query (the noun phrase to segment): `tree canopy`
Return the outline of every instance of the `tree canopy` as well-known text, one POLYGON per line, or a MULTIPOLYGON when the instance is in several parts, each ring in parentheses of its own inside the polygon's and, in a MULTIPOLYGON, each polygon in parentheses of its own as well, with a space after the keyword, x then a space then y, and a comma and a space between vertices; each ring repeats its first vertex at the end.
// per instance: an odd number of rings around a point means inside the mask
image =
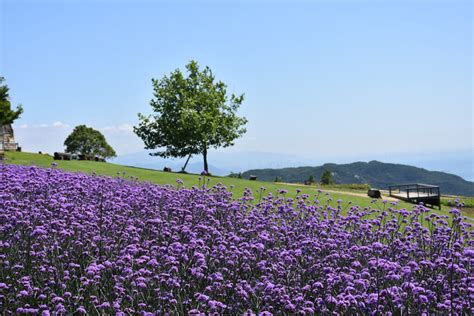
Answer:
POLYGON ((108 144, 103 134, 96 130, 85 125, 80 125, 75 127, 73 131, 66 139, 64 143, 66 147, 66 152, 70 153, 96 156, 104 158, 108 158, 117 156, 114 149, 108 144))
POLYGON ((191 61, 186 66, 187 76, 178 69, 160 79, 152 79, 154 97, 150 103, 154 114, 147 116, 139 114, 139 125, 134 128, 134 132, 144 141, 145 149, 160 150, 151 154, 163 157, 184 157, 199 154, 203 154, 204 164, 204 170, 208 173, 207 153, 209 148, 215 148, 232 146, 235 140, 247 131, 243 127, 247 121, 244 117, 238 117, 236 112, 244 99, 244 95, 228 94, 226 85, 220 81, 216 81, 214 76, 209 66, 200 71, 197 61, 191 61))
POLYGON ((0 77, 0 125, 11 124, 17 119, 18 119, 23 112, 22 106, 20 105, 14 110, 11 109, 11 104, 9 98, 9 89, 7 85, 1 85, 6 80, 2 77, 0 77))
POLYGON ((330 170, 324 170, 321 177, 321 184, 327 185, 332 184, 334 184, 333 176, 330 170))

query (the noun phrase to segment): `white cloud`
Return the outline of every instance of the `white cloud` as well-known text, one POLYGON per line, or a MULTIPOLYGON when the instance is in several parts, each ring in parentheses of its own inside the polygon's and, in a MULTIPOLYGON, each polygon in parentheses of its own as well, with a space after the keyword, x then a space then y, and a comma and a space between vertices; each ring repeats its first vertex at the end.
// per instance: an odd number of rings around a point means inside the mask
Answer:
POLYGON ((116 151, 118 155, 136 152, 142 150, 143 150, 144 146, 141 140, 133 131, 133 125, 128 123, 124 123, 114 126, 108 126, 100 128, 99 129, 104 135, 109 143, 116 151))
POLYGON ((99 128, 100 131, 110 131, 115 129, 115 127, 113 126, 107 126, 105 127, 99 128))
POLYGON ((122 124, 117 127, 118 129, 118 130, 122 131, 133 132, 133 125, 125 123, 126 124, 122 124))
POLYGON ((100 128, 98 129, 103 132, 118 133, 127 133, 132 134, 133 132, 133 125, 132 125, 128 123, 124 123, 116 126, 108 126, 100 128))
POLYGON ((68 128, 71 126, 68 124, 62 123, 61 121, 57 121, 53 123, 52 126, 56 128, 68 128))
POLYGON ((14 125, 15 136, 16 140, 22 148, 23 151, 32 152, 36 152, 40 151, 51 154, 55 152, 61 152, 65 150, 63 144, 65 139, 71 130, 67 124, 58 125, 56 122, 52 124, 45 124, 33 125, 23 124, 16 129, 14 125))

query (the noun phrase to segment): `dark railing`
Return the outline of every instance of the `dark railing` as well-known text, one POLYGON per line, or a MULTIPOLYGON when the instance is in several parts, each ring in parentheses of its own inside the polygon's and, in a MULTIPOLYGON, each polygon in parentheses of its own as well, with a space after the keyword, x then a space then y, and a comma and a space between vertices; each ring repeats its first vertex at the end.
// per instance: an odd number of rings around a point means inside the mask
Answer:
POLYGON ((397 198, 411 202, 428 204, 432 206, 437 206, 441 209, 440 198, 440 187, 438 186, 426 184, 404 184, 400 185, 395 185, 389 186, 389 195, 397 198))

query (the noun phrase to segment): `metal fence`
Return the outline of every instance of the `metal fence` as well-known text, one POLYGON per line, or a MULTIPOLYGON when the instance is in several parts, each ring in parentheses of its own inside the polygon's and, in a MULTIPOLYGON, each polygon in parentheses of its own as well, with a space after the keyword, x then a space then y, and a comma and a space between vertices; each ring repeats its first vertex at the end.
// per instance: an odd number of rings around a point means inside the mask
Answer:
POLYGON ((407 201, 412 202, 417 204, 422 203, 441 208, 440 199, 440 187, 438 186, 426 184, 404 184, 400 185, 395 185, 389 186, 389 195, 396 198, 407 201))

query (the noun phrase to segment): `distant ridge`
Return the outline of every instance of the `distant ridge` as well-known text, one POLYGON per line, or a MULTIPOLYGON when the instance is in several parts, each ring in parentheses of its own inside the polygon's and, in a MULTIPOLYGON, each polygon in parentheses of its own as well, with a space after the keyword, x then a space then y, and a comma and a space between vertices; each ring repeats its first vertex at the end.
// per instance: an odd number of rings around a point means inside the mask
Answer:
POLYGON ((274 181, 275 177, 280 177, 282 182, 297 183, 303 183, 311 174, 317 182, 325 169, 330 170, 336 183, 344 184, 361 183, 367 183, 373 187, 383 189, 387 189, 389 185, 395 184, 412 183, 424 183, 438 185, 441 187, 441 194, 447 194, 469 196, 474 196, 474 182, 467 181, 460 177, 452 174, 436 171, 430 171, 425 169, 407 165, 371 161, 369 162, 358 162, 347 164, 338 164, 328 163, 321 166, 313 167, 303 167, 272 169, 255 169, 244 172, 243 175, 246 179, 249 175, 256 175, 260 181, 274 181))

